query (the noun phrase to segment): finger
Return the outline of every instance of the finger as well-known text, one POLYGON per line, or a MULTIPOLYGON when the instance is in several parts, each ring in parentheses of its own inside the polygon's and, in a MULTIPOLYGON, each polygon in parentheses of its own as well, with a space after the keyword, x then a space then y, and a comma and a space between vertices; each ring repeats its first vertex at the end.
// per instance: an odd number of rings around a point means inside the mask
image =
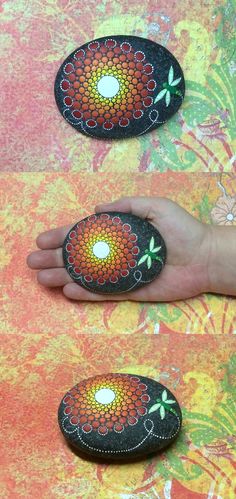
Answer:
POLYGON ((69 283, 64 286, 63 291, 66 297, 72 299, 82 301, 90 301, 94 302, 109 301, 122 301, 126 300, 137 301, 156 301, 156 291, 152 283, 146 286, 135 291, 131 292, 116 294, 104 294, 94 293, 89 291, 85 289, 81 286, 75 283, 69 283))
POLYGON ((119 295, 109 295, 103 294, 93 293, 85 289, 81 286, 75 283, 69 283, 64 286, 63 291, 64 294, 67 298, 80 301, 98 302, 105 301, 109 301, 107 300, 114 301, 123 300, 130 299, 126 297, 128 296, 123 294, 119 295))
POLYGON ((73 225, 69 225, 71 226, 66 226, 50 230, 45 232, 41 234, 37 237, 36 242, 37 246, 41 249, 52 249, 60 247, 62 245, 67 234, 73 225))
POLYGON ((150 283, 132 292, 117 294, 99 294, 88 291, 81 286, 75 283, 69 283, 64 286, 63 292, 66 297, 74 300, 83 301, 99 302, 106 301, 122 301, 127 300, 141 302, 169 302, 184 299, 198 295, 201 291, 201 288, 196 285, 195 272, 190 272, 183 266, 175 267, 177 266, 166 265, 159 277, 150 283), (175 284, 173 287, 173 281, 175 284))
POLYGON ((64 286, 68 283, 72 282, 72 280, 66 270, 61 268, 51 268, 53 269, 48 269, 42 270, 39 272, 37 276, 38 282, 44 286, 49 287, 60 287, 64 286))
POLYGON ((27 262, 28 266, 32 269, 48 269, 53 268, 64 267, 63 257, 62 256, 62 248, 56 248, 58 249, 43 250, 39 250, 31 253, 27 258, 27 262))
POLYGON ((112 211, 116 211, 120 212, 131 213, 144 219, 147 218, 152 218, 154 199, 156 202, 156 198, 146 197, 124 197, 111 203, 97 205, 95 208, 95 212, 112 211))

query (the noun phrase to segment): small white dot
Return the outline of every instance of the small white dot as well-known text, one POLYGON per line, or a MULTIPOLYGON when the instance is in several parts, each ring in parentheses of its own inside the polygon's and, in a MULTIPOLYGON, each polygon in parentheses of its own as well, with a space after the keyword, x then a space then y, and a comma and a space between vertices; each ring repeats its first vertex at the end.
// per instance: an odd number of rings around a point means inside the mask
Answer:
POLYGON ((234 220, 234 215, 232 213, 228 213, 226 218, 227 218, 228 221, 230 221, 234 220))
POLYGON ((118 81, 115 77, 111 76, 104 76, 98 81, 97 88, 98 92, 104 97, 108 98, 112 98, 113 97, 118 93, 119 89, 120 86, 118 81))
POLYGON ((96 401, 102 404, 108 404, 112 402, 115 398, 115 394, 112 389, 102 388, 95 393, 95 397, 96 401))
POLYGON ((92 250, 95 256, 98 258, 104 259, 105 258, 109 255, 110 251, 109 245, 107 243, 100 241, 99 241, 93 246, 92 250))

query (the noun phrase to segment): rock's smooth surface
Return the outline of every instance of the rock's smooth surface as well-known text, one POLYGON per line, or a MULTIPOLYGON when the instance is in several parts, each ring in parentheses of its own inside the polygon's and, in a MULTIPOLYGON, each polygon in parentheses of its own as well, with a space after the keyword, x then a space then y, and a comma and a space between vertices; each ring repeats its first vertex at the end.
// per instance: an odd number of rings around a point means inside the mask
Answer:
POLYGON ((58 416, 59 423, 62 433, 69 442, 80 450, 90 455, 115 459, 134 458, 155 452, 169 445, 177 436, 181 428, 182 418, 180 407, 176 399, 168 389, 159 383, 152 379, 137 375, 109 373, 89 378, 80 382, 64 395, 59 407, 58 416))
POLYGON ((107 294, 112 293, 120 293, 133 290, 152 281, 161 271, 165 263, 166 257, 166 249, 164 241, 160 234, 152 224, 136 216, 125 213, 110 212, 108 213, 94 214, 76 224, 69 232, 64 242, 63 249, 63 256, 66 269, 73 280, 90 291, 107 294))
POLYGON ((88 136, 105 139, 114 139, 126 138, 143 134, 158 127, 171 117, 179 108, 183 101, 185 90, 184 75, 178 62, 172 54, 164 47, 148 39, 132 36, 112 36, 97 39, 85 44, 69 55, 60 68, 55 81, 55 96, 58 107, 61 113, 68 122, 79 131, 88 136))

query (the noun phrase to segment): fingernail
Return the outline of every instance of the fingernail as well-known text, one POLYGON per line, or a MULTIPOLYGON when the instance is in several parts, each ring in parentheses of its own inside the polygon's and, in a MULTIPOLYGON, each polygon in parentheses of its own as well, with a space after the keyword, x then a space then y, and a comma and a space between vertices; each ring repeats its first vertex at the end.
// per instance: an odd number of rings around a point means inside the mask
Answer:
POLYGON ((96 204, 95 211, 103 211, 104 209, 108 209, 109 207, 113 205, 113 203, 106 203, 97 205, 96 204))

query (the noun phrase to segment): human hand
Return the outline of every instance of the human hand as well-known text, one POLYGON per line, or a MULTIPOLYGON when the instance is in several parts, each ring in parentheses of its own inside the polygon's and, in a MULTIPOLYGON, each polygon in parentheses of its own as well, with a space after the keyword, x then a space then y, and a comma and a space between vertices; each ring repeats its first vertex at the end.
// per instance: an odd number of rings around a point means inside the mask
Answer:
POLYGON ((131 292, 113 295, 91 293, 72 281, 64 266, 62 255, 62 246, 65 238, 72 225, 51 230, 38 236, 36 243, 40 249, 30 254, 27 260, 29 267, 39 271, 37 276, 39 283, 47 287, 62 287, 66 297, 71 299, 91 301, 120 300, 149 301, 172 301, 192 297, 210 289, 209 274, 209 258, 211 246, 210 241, 210 227, 198 221, 177 204, 168 199, 162 198, 135 197, 131 198, 123 198, 113 203, 96 206, 96 212, 117 211, 130 213, 146 219, 156 227, 164 238, 167 248, 167 262, 159 277, 149 284, 131 292))

